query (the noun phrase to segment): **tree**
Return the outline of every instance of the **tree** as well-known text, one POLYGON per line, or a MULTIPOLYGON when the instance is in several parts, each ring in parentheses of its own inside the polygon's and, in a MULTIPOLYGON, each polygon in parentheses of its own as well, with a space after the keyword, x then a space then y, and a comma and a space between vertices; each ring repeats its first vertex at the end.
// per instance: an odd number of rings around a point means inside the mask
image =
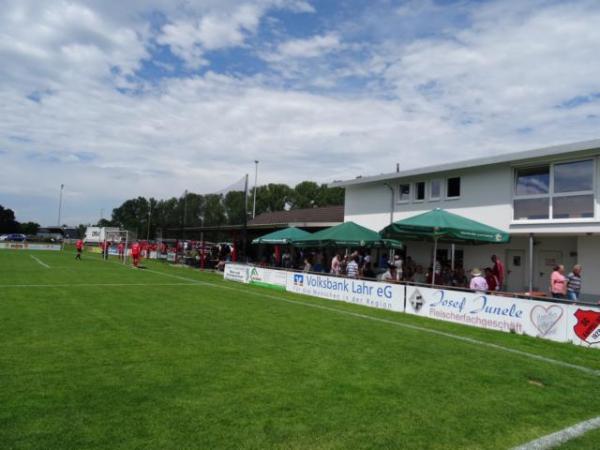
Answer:
POLYGON ((26 223, 21 223, 19 228, 21 233, 27 235, 35 235, 38 231, 40 227, 40 224, 33 222, 24 222, 26 223))
POLYGON ((88 225, 80 224, 77 226, 77 234, 78 238, 82 239, 85 237, 85 233, 88 225))
POLYGON ((113 210, 112 215, 112 222, 116 225, 126 230, 134 231, 136 235, 140 237, 146 235, 146 230, 148 222, 148 218, 149 208, 152 200, 156 203, 156 200, 151 199, 150 201, 143 197, 139 197, 135 199, 128 200, 119 207, 113 210))
POLYGON ((113 221, 108 219, 103 218, 99 220, 96 225, 98 227, 115 227, 116 225, 113 221))
POLYGON ((210 226, 221 225, 225 224, 227 219, 225 207, 223 206, 222 197, 221 195, 213 194, 205 196, 204 219, 204 226, 210 226))
POLYGON ((244 220, 244 216, 246 212, 246 200, 243 192, 237 191, 229 191, 225 196, 223 201, 223 205, 225 209, 225 213, 227 217, 227 223, 232 225, 236 225, 243 224, 244 220))
POLYGON ((308 181, 303 181, 295 186, 292 199, 292 203, 293 207, 298 209, 305 208, 310 208, 318 205, 318 201, 320 192, 320 188, 318 184, 314 182, 308 181))
POLYGON ((14 233, 19 231, 19 223, 16 221, 14 211, 11 209, 5 208, 0 204, 0 234, 14 233))
POLYGON ((317 201, 318 206, 326 206, 343 205, 344 201, 345 193, 344 188, 330 188, 325 184, 320 185, 320 190, 317 201))

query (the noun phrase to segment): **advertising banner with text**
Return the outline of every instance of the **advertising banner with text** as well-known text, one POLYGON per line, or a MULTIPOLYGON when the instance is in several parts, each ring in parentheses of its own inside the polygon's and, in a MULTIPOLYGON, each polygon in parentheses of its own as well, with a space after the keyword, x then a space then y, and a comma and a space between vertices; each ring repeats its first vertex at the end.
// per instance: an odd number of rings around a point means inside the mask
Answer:
POLYGON ((479 293, 394 284, 305 273, 260 268, 242 264, 228 263, 225 267, 224 278, 228 280, 259 285, 306 295, 409 314, 494 330, 528 335, 560 342, 571 342, 577 345, 600 349, 600 307, 563 304, 479 293))
POLYGON ((278 290, 286 290, 287 278, 287 272, 282 270, 278 270, 255 267, 249 267, 248 283, 278 290))
POLYGON ((21 250, 33 250, 56 251, 61 251, 61 244, 30 243, 24 242, 0 242, 0 249, 21 250))
POLYGON ((229 263, 225 265, 224 272, 224 279, 244 283, 249 283, 249 274, 251 266, 240 264, 229 263))
POLYGON ((287 291, 313 296, 352 303, 370 307, 399 312, 404 312, 404 286, 380 282, 366 281, 357 279, 343 278, 303 273, 288 272, 287 291))
POLYGON ((467 292, 429 288, 418 286, 407 286, 407 292, 406 313, 477 327, 540 337, 561 342, 568 342, 567 327, 570 305, 565 305, 539 301, 467 292))

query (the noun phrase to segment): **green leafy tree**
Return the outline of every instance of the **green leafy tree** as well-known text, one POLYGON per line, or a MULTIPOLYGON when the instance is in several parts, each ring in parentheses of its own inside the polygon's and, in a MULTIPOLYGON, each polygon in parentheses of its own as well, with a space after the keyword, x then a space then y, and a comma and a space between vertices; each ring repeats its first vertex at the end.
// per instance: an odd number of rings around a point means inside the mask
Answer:
POLYGON ((221 225, 225 224, 227 219, 226 210, 223 204, 221 195, 214 194, 210 194, 205 196, 204 219, 204 226, 210 226, 221 225))
POLYGON ((27 222, 23 223, 20 223, 20 233, 31 236, 31 235, 35 235, 38 231, 40 227, 40 224, 33 222, 27 222))
POLYGON ((330 188, 325 184, 320 185, 320 191, 318 195, 317 202, 318 206, 326 206, 343 205, 344 203, 345 192, 343 188, 330 188))
POLYGON ((225 196, 223 200, 223 205, 225 209, 225 213, 227 217, 227 223, 233 225, 244 224, 244 216, 246 212, 245 199, 244 192, 236 191, 229 191, 225 196))
POLYGON ((320 188, 318 184, 314 182, 308 181, 303 181, 295 186, 292 199, 292 203, 293 207, 297 209, 306 208, 310 208, 316 206, 318 206, 318 202, 320 194, 320 188))
POLYGON ((16 221, 13 209, 5 208, 0 204, 0 234, 10 233, 14 233, 19 231, 19 223, 16 221))

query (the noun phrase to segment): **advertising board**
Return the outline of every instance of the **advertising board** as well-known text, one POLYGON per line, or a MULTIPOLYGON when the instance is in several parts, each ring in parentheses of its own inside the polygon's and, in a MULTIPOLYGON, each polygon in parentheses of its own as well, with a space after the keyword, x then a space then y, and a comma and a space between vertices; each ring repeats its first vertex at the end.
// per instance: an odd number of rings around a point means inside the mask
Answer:
POLYGON ((399 312, 476 327, 533 336, 560 342, 571 342, 577 345, 600 349, 600 307, 566 304, 480 293, 441 289, 433 289, 428 287, 369 281, 308 273, 284 271, 254 267, 249 265, 229 263, 225 267, 224 278, 233 281, 258 285, 321 298, 399 312))
POLYGON ((282 270, 276 270, 257 267, 249 267, 248 283, 278 290, 286 290, 287 280, 287 272, 282 270))
POLYGON ((562 342, 567 342, 567 325, 568 305, 478 293, 429 288, 418 286, 407 286, 406 296, 406 313, 441 320, 453 322, 471 326, 540 337, 562 342))
POLYGON ((568 308, 567 334, 568 340, 575 344, 600 349, 600 308, 591 306, 569 305, 568 308))
POLYGON ((56 251, 61 251, 61 244, 30 243, 24 242, 0 242, 0 249, 19 250, 33 250, 56 251))
POLYGON ((224 269, 224 279, 244 283, 249 283, 249 278, 250 266, 245 265, 241 264, 227 263, 224 269))
POLYGON ((288 272, 287 291, 323 298, 357 304, 370 307, 400 312, 404 312, 404 286, 394 284, 328 276, 303 273, 288 272))

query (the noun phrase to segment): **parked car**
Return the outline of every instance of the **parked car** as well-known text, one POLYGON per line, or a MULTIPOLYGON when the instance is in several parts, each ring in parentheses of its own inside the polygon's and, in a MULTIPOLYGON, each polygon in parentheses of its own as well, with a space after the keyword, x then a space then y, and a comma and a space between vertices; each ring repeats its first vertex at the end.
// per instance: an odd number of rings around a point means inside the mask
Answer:
POLYGON ((26 236, 24 234, 12 233, 13 234, 9 234, 0 236, 0 241, 9 241, 22 242, 26 240, 26 236))

